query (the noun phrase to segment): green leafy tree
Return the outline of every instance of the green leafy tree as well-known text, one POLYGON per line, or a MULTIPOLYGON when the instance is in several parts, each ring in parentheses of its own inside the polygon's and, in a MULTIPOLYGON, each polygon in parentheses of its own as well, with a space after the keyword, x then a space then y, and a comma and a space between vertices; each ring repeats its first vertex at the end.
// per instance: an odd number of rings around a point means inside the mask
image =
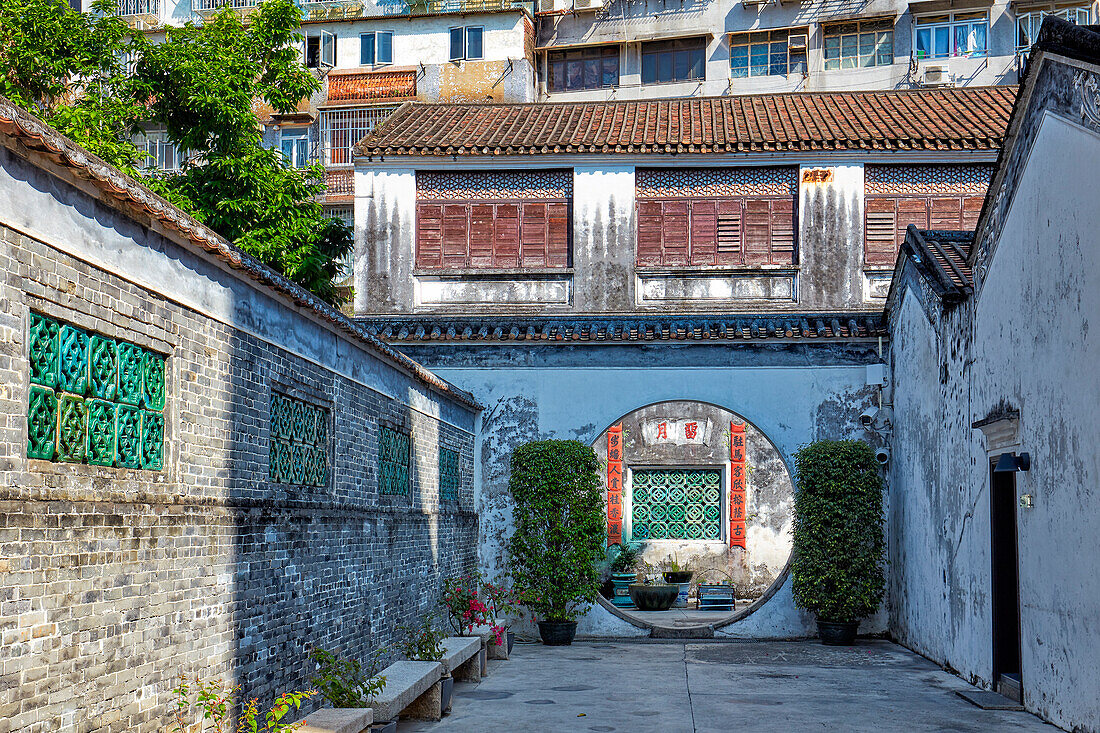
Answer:
POLYGON ((592 448, 577 441, 550 440, 528 443, 517 448, 512 454, 510 488, 515 504, 514 511, 515 531, 509 542, 510 562, 514 588, 532 611, 549 621, 573 621, 583 606, 595 600, 600 586, 599 562, 605 557, 605 519, 598 460, 592 448))
POLYGON ((229 6, 202 23, 167 29, 164 41, 154 44, 141 35, 135 36, 115 13, 111 0, 97 0, 94 13, 79 14, 59 0, 0 0, 0 93, 36 113, 79 144, 136 177, 143 155, 132 143, 132 136, 143 125, 164 126, 168 140, 190 157, 181 172, 146 177, 149 186, 254 256, 330 303, 339 297, 333 285, 341 260, 351 249, 351 231, 342 221, 325 216, 319 197, 325 192, 322 166, 294 169, 281 153, 265 148, 254 106, 259 102, 279 112, 289 112, 319 88, 319 80, 299 62, 300 10, 289 0, 264 0, 245 23, 229 6), (133 74, 123 61, 132 60, 133 74))
POLYGON ((882 600, 884 587, 883 484, 878 463, 870 446, 859 440, 832 441, 822 440, 802 447, 796 452, 797 486, 794 509, 794 547, 791 565, 794 597, 798 606, 816 613, 821 620, 835 622, 854 622, 875 612, 882 600))

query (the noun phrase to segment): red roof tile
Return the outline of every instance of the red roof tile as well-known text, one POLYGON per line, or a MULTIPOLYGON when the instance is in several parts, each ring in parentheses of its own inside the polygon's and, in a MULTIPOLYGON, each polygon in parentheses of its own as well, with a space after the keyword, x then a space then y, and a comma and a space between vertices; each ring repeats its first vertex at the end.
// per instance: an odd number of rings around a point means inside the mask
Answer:
POLYGON ((357 102, 384 99, 407 99, 416 97, 416 70, 400 71, 391 71, 352 73, 333 73, 328 76, 327 102, 357 102))
POLYGON ((735 153, 781 151, 872 149, 885 150, 993 150, 1000 146, 1018 88, 1011 86, 954 89, 827 93, 801 93, 673 100, 519 104, 440 104, 406 103, 357 147, 362 154, 465 155, 581 153, 735 153))

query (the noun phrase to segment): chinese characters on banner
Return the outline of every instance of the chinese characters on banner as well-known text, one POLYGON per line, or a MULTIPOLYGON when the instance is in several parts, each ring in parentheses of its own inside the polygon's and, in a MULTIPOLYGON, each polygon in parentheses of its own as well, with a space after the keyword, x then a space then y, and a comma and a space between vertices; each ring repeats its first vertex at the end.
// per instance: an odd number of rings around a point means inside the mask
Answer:
POLYGON ((608 428, 607 437, 607 502, 608 544, 617 544, 622 542, 622 528, 623 508, 622 499, 623 477, 623 448, 622 423, 608 428))
POLYGON ((730 527, 729 538, 731 547, 736 546, 746 549, 746 526, 745 517, 747 509, 746 493, 745 446, 745 425, 730 422, 730 459, 731 465, 729 510, 730 508, 730 527))

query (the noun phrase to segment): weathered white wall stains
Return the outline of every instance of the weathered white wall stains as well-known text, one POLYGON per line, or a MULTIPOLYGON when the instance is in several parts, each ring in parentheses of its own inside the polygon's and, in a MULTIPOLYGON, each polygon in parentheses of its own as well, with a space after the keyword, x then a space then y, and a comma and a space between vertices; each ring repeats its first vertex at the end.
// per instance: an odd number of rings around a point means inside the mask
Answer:
MULTIPOLYGON (((1034 93, 1022 118, 1019 147, 1007 156, 1004 197, 995 198, 993 255, 976 274, 978 294, 950 310, 943 307, 907 262, 891 305, 892 351, 896 417, 891 470, 891 628, 901 642, 954 669, 970 680, 989 687, 992 673, 989 458, 984 437, 971 424, 1007 407, 1019 410, 1019 449, 1032 455, 1032 471, 1017 474, 1017 494, 1034 496, 1034 507, 1017 509, 1020 585, 1023 690, 1025 706, 1068 730, 1100 731, 1100 579, 1093 566, 1100 553, 1100 504, 1097 500, 1100 460, 1095 441, 1100 432, 1100 345, 1091 322, 1100 312, 1100 209, 1097 205, 1096 171, 1100 169, 1100 120, 1087 118, 1087 82, 1100 80, 1095 66, 1084 72, 1050 60, 1037 74, 1034 93)), ((1100 103, 1093 86, 1091 103, 1100 103)))

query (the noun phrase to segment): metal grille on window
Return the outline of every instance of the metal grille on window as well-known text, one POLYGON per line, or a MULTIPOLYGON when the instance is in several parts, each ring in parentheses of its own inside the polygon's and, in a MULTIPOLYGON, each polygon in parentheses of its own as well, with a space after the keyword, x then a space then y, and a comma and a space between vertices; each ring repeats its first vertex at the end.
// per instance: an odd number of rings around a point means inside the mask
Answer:
POLYGON ((409 495, 410 435, 382 425, 380 429, 379 454, 379 493, 386 495, 409 495))
POLYGON ((398 108, 394 105, 386 105, 347 109, 322 110, 320 118, 322 157, 323 164, 331 166, 353 164, 352 148, 368 134, 381 122, 398 108))
POLYGON ((439 456, 440 496, 442 500, 457 500, 459 495, 460 476, 459 469, 459 452, 441 447, 439 456))
POLYGON ((33 312, 30 316, 29 359, 31 389, 28 405, 28 433, 27 456, 31 458, 105 466, 161 470, 163 466, 165 387, 165 357, 128 342, 115 340, 33 312))
POLYGON ((275 483, 309 486, 326 486, 330 461, 328 453, 329 443, 328 437, 329 412, 326 408, 315 406, 296 398, 276 392, 271 392, 270 431, 269 480, 275 483))
POLYGON ((632 536, 635 540, 679 539, 720 540, 721 494, 721 469, 638 469, 632 473, 631 502, 632 536))

